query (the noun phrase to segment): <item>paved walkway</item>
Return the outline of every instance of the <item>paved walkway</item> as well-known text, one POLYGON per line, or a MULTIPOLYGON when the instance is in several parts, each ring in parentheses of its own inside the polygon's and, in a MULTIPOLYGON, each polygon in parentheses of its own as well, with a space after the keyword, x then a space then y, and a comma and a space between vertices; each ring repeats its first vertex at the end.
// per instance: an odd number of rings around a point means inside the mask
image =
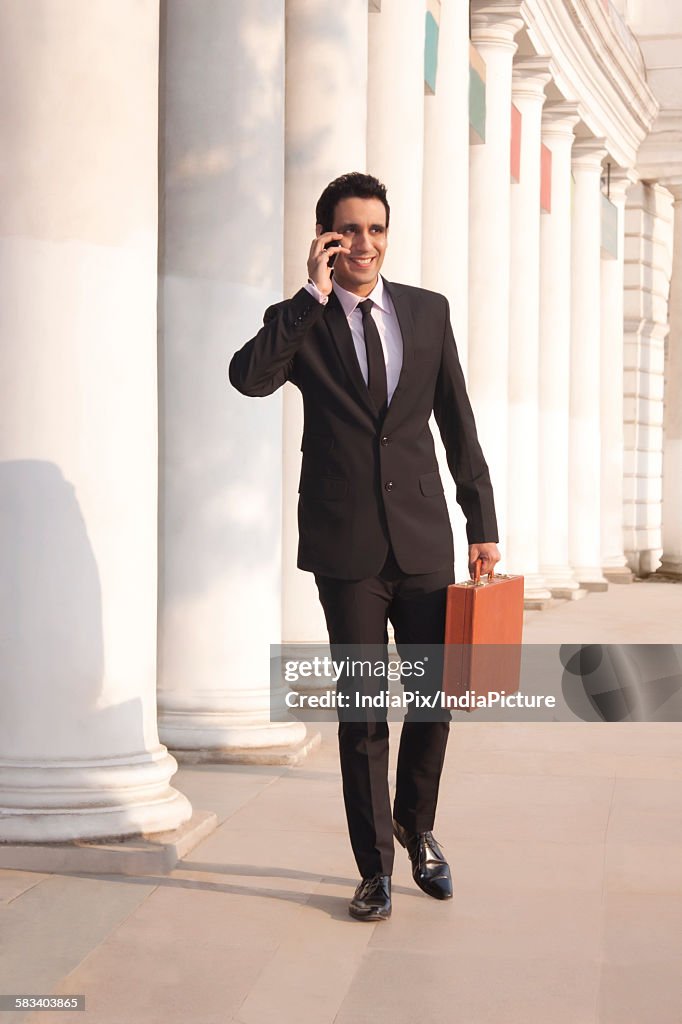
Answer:
POLYGON ((637 580, 632 584, 612 584, 608 591, 591 593, 581 600, 568 602, 562 601, 543 611, 530 611, 525 613, 524 640, 534 643, 616 643, 645 644, 682 643, 682 583, 664 582, 655 577, 648 581, 637 580))
MULTIPOLYGON (((398 851, 392 920, 372 925, 351 921, 345 908, 358 878, 345 831, 334 724, 323 724, 323 743, 302 766, 290 769, 211 765, 183 767, 173 779, 198 808, 215 810, 220 824, 170 875, 155 877, 82 876, 0 871, 0 992, 86 993, 85 1013, 1 1014, 0 1024, 423 1024, 680 1024, 682 1020, 682 724, 467 723, 463 714, 452 728, 435 830, 453 867, 457 895, 447 904, 436 903, 414 887, 403 850, 398 851)), ((633 642, 630 623, 647 621, 651 636, 665 624, 671 641, 681 619, 682 586, 633 584, 531 617, 528 630, 547 642, 588 640, 575 633, 577 615, 589 624, 599 613, 602 627, 628 616, 622 641, 633 642)))

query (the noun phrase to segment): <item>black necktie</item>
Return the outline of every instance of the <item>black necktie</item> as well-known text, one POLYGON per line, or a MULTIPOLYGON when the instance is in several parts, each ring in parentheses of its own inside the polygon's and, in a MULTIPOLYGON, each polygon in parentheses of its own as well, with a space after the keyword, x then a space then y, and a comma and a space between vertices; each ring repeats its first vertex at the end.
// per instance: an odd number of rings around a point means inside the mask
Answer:
POLYGON ((371 313, 373 302, 370 298, 358 304, 363 316, 363 328, 367 355, 368 373, 368 388, 370 396, 381 417, 385 414, 388 401, 387 388, 386 365, 378 329, 371 313))

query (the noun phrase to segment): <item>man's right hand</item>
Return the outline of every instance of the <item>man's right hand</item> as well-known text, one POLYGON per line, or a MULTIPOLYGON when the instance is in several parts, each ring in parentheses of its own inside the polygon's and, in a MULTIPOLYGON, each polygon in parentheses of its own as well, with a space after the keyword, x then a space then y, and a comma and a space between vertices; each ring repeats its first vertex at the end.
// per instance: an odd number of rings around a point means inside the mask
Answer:
POLYGON ((329 295, 332 289, 331 269, 329 264, 330 257, 338 253, 350 254, 350 249, 340 244, 343 235, 338 232, 323 232, 320 224, 316 226, 316 236, 311 245, 310 253, 307 264, 309 278, 323 295, 329 295), (323 247, 331 241, 340 242, 327 249, 323 247))

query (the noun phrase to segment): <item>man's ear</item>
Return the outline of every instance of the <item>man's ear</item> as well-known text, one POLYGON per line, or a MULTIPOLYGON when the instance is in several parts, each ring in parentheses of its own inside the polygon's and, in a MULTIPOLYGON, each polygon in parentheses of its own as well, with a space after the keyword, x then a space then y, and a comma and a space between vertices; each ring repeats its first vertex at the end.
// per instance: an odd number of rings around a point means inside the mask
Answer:
POLYGON ((323 230, 322 224, 321 226, 320 222, 316 223, 316 237, 319 237, 323 230))

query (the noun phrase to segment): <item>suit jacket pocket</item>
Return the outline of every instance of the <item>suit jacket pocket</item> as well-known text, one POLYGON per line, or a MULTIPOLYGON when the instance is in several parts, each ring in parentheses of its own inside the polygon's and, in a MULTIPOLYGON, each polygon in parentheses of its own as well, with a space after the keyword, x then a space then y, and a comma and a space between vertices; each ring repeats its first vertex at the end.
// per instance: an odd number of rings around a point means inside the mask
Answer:
POLYGON ((420 476, 419 480, 419 484, 421 491, 424 496, 435 496, 444 493, 443 485, 438 471, 420 476))
POLYGON ((348 488, 348 481, 342 478, 313 475, 302 475, 299 484, 299 492, 303 498, 318 500, 340 500, 347 496, 348 488))

